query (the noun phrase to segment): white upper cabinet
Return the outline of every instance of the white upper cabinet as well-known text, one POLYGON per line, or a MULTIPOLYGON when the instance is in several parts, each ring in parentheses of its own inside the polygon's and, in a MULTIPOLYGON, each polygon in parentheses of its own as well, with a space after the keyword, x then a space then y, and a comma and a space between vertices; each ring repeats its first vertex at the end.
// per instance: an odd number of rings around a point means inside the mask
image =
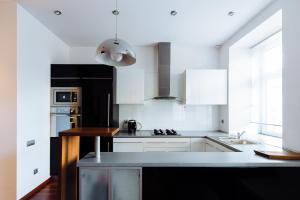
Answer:
POLYGON ((118 104, 143 104, 144 102, 144 70, 142 69, 130 68, 120 68, 116 70, 116 99, 115 103, 118 104))
POLYGON ((227 70, 219 69, 189 69, 185 71, 185 103, 188 105, 227 105, 227 70))

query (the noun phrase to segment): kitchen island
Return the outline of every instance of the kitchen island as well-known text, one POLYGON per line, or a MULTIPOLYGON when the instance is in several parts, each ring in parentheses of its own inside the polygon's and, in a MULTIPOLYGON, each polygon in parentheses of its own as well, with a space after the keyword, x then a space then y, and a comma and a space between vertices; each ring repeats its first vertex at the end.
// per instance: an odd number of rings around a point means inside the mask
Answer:
POLYGON ((256 199, 285 199, 288 192, 290 199, 298 199, 298 183, 300 176, 300 161, 289 161, 269 160, 258 156, 251 152, 216 152, 212 153, 196 152, 154 152, 132 153, 101 153, 101 160, 96 159, 93 153, 89 154, 78 162, 80 176, 79 183, 79 199, 103 199, 144 200, 157 199, 155 200, 198 199, 229 199, 234 200, 247 199, 251 200, 256 199))
MULTIPOLYGON (((93 153, 91 153, 77 163, 80 173, 79 194, 80 199, 102 199, 147 200, 154 199, 158 200, 195 199, 232 199, 230 200, 251 199, 286 199, 288 194, 289 199, 298 199, 298 182, 300 178, 300 161, 292 161, 270 160, 256 155, 252 150, 282 150, 279 148, 263 144, 243 145, 230 145, 222 143, 218 138, 223 133, 212 132, 208 133, 182 132, 181 137, 203 137, 236 150, 231 152, 105 152, 101 153, 101 160, 97 159, 93 153)), ((141 137, 146 138, 151 137, 147 131, 143 131, 134 135, 130 135, 121 132, 115 135, 115 138, 141 137)))

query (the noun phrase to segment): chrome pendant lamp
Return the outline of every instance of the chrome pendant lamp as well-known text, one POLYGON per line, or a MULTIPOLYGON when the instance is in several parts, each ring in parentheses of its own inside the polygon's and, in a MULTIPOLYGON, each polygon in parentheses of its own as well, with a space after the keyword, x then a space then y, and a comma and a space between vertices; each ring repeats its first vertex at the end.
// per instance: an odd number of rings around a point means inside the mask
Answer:
POLYGON ((123 40, 118 38, 118 17, 119 13, 118 8, 118 0, 116 0, 116 8, 113 12, 112 10, 113 15, 115 15, 116 19, 116 31, 115 38, 110 39, 106 40, 100 44, 96 51, 96 61, 99 63, 107 65, 116 66, 128 66, 134 64, 136 61, 136 57, 135 53, 132 48, 127 42, 123 40))

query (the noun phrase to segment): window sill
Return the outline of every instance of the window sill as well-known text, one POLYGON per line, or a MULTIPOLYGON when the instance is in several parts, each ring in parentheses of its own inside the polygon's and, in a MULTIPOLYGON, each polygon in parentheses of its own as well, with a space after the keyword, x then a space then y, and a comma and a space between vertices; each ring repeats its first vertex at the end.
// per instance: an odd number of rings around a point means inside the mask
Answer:
POLYGON ((254 140, 261 143, 277 147, 282 148, 282 138, 275 137, 261 134, 250 135, 250 133, 247 138, 250 140, 254 140))

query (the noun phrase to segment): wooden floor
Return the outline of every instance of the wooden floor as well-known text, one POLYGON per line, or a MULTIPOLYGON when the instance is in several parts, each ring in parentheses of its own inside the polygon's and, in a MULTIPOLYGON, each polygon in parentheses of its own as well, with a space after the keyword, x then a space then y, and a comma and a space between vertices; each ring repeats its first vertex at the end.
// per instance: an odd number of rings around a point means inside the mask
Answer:
POLYGON ((57 178, 52 178, 51 182, 44 187, 44 188, 39 191, 33 196, 29 199, 32 200, 57 200, 57 192, 58 182, 57 178))

